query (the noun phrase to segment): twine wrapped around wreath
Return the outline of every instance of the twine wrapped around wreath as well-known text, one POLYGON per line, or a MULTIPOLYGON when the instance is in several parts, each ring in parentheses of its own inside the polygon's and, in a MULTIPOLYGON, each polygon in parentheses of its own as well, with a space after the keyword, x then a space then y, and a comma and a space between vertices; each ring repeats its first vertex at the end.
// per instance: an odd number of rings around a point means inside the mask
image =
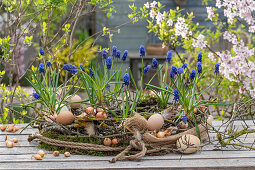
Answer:
MULTIPOLYGON (((137 160, 141 158, 146 155, 146 153, 158 152, 162 149, 156 149, 148 150, 145 146, 155 147, 174 148, 177 140, 183 135, 187 134, 191 134, 197 136, 196 128, 194 127, 184 132, 174 135, 163 138, 158 138, 149 133, 145 133, 141 135, 142 139, 140 140, 138 139, 130 140, 130 144, 126 148, 122 147, 111 147, 102 145, 85 143, 72 142, 64 141, 48 138, 43 136, 39 133, 35 133, 31 135, 31 139, 38 138, 42 142, 51 145, 62 147, 66 147, 76 149, 88 150, 97 151, 120 151, 120 153, 108 162, 114 163, 118 160, 137 160), (134 149, 138 151, 136 154, 125 156, 132 150, 130 149, 134 149)), ((143 118, 138 113, 134 117, 127 120, 124 125, 125 126, 131 129, 136 129, 143 130, 146 128, 142 125, 147 126, 147 120, 143 118)), ((199 131, 200 129, 200 134, 202 141, 208 138, 208 128, 209 128, 208 124, 211 124, 213 120, 213 116, 209 116, 206 123, 201 123, 203 124, 198 125, 199 131)))

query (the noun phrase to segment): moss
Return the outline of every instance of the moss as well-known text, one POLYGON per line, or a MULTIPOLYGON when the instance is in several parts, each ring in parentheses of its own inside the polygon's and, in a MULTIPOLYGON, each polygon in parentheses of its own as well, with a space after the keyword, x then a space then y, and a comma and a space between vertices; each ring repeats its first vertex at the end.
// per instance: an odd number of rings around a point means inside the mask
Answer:
MULTIPOLYGON (((99 145, 103 144, 103 138, 87 137, 71 136, 64 135, 54 131, 46 131, 48 132, 44 132, 42 135, 49 138, 72 142, 84 143, 99 144, 99 145)), ((84 155, 99 156, 106 156, 115 155, 119 153, 120 152, 113 152, 95 151, 89 151, 78 149, 74 149, 65 147, 61 147, 50 145, 45 143, 41 143, 39 146, 39 148, 45 149, 50 151, 54 151, 57 150, 61 153, 63 153, 67 151, 71 153, 84 155)), ((128 146, 129 143, 127 142, 130 140, 120 140, 124 142, 120 142, 118 146, 122 146, 124 147, 128 146)))

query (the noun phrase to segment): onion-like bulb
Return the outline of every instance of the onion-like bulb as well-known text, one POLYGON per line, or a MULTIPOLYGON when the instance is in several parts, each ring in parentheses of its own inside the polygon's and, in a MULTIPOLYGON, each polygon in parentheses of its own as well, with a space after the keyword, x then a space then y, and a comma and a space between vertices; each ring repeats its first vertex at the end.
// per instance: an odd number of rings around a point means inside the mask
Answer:
POLYGON ((157 137, 160 138, 166 137, 165 136, 166 133, 161 131, 157 133, 157 137))
POLYGON ((104 145, 106 146, 110 146, 112 142, 110 138, 105 138, 104 141, 104 145))
POLYGON ((36 153, 38 154, 42 157, 44 157, 45 154, 44 151, 40 150, 36 153))
POLYGON ((66 157, 70 157, 70 153, 69 152, 65 152, 64 155, 66 157))
POLYGON ((58 156, 59 156, 60 152, 58 151, 54 151, 53 154, 55 157, 58 156))
POLYGON ((42 157, 38 154, 34 155, 32 155, 31 160, 33 157, 37 160, 42 160, 42 157))

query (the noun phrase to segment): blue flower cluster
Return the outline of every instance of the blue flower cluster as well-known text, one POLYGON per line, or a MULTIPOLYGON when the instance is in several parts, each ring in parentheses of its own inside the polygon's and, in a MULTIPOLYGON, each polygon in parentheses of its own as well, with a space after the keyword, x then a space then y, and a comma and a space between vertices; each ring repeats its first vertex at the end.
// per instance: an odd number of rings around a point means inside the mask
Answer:
POLYGON ((65 64, 64 63, 63 68, 70 73, 77 73, 78 70, 77 69, 75 65, 69 64, 65 64))
POLYGON ((122 60, 125 61, 128 55, 128 50, 125 50, 122 57, 122 60))
POLYGON ((40 55, 44 55, 45 53, 42 47, 40 47, 39 50, 40 55))
POLYGON ((169 50, 166 58, 166 62, 170 63, 170 62, 172 58, 172 52, 173 51, 169 50))
POLYGON ((40 95, 36 93, 32 93, 33 97, 38 100, 40 99, 40 95))
POLYGON ((202 67, 201 62, 197 62, 197 70, 200 75, 202 72, 202 67))
POLYGON ((94 76, 94 73, 92 69, 90 67, 88 75, 89 73, 90 76, 94 76))
POLYGON ((186 69, 188 65, 187 63, 184 63, 182 66, 183 69, 186 69))
POLYGON ((116 57, 117 53, 117 48, 118 47, 114 46, 112 48, 112 56, 115 57, 116 57))
POLYGON ((121 51, 119 49, 116 53, 116 58, 120 59, 121 53, 121 51))
POLYGON ((219 74, 219 66, 220 66, 217 62, 215 65, 215 71, 214 72, 216 75, 219 74))
POLYGON ((42 62, 39 66, 39 73, 44 74, 45 72, 44 66, 42 62))
POLYGON ((202 52, 200 52, 198 53, 197 62, 201 62, 202 64, 202 52))
POLYGON ((141 45, 140 48, 140 57, 144 57, 145 55, 145 49, 143 45, 141 45))
POLYGON ((106 65, 108 70, 111 70, 112 65, 112 61, 111 57, 108 57, 106 61, 106 65))
POLYGON ((170 76, 173 80, 174 77, 178 72, 177 68, 173 65, 172 65, 170 73, 170 76))
POLYGON ((178 89, 175 89, 174 92, 174 100, 177 101, 179 100, 179 93, 178 89))
POLYGON ((84 67, 82 64, 79 64, 79 67, 81 71, 85 72, 84 67))
POLYGON ((193 69, 190 74, 190 79, 193 80, 194 80, 194 79, 196 75, 196 71, 197 70, 193 69))
POLYGON ((143 71, 144 76, 149 70, 150 70, 151 66, 152 65, 149 65, 145 67, 143 71))
POLYGON ((123 78, 124 84, 124 85, 129 86, 130 78, 129 79, 129 74, 127 73, 126 72, 123 78))
POLYGON ((47 61, 46 64, 47 67, 51 67, 52 65, 53 64, 49 61, 47 61))
POLYGON ((182 74, 183 72, 183 68, 178 68, 177 71, 178 74, 182 74))
POLYGON ((153 58, 152 61, 152 66, 154 69, 158 68, 158 62, 156 58, 153 58))
POLYGON ((102 57, 103 61, 106 61, 107 57, 107 52, 108 51, 104 50, 102 52, 102 57))
POLYGON ((187 124, 187 117, 186 116, 182 116, 184 117, 182 118, 184 123, 187 124))

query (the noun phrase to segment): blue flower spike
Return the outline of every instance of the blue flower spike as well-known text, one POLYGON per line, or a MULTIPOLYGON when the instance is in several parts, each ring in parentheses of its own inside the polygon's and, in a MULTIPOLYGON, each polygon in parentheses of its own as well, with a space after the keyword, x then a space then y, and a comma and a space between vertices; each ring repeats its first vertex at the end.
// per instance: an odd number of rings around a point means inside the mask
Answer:
POLYGON ((214 72, 216 75, 219 74, 219 66, 220 66, 217 62, 215 65, 215 71, 214 72))
POLYGON ((107 57, 107 52, 108 51, 104 50, 102 52, 102 57, 103 61, 106 61, 107 57))
POLYGON ((41 99, 40 98, 40 95, 36 93, 32 93, 33 97, 37 100, 41 99))
POLYGON ((183 69, 186 69, 188 65, 187 63, 184 63, 182 66, 183 69))
POLYGON ((92 78, 94 75, 94 73, 92 69, 90 67, 88 75, 89 74, 92 78))
POLYGON ((140 57, 144 57, 145 55, 145 49, 143 45, 141 45, 140 48, 140 57))
POLYGON ((173 51, 169 50, 167 55, 166 60, 169 64, 172 58, 172 52, 173 51))
POLYGON ((197 70, 193 69, 190 74, 190 79, 193 80, 194 80, 194 79, 196 75, 196 71, 197 70))
POLYGON ((129 86, 130 80, 128 72, 127 74, 126 72, 123 78, 124 84, 124 85, 129 86))
POLYGON ((174 71, 172 69, 170 72, 170 78, 173 79, 174 79, 175 75, 174 71))
POLYGON ((123 54, 122 59, 124 61, 126 61, 128 54, 128 50, 125 50, 123 54))
POLYGON ((121 53, 121 51, 119 49, 116 53, 116 58, 120 59, 121 53))
POLYGON ((77 69, 75 65, 69 64, 64 64, 63 66, 63 70, 64 69, 70 73, 77 73, 78 70, 77 69))
POLYGON ((152 61, 152 67, 155 69, 159 68, 158 67, 158 62, 156 58, 153 58, 152 61))
POLYGON ((39 50, 40 55, 42 55, 42 57, 45 53, 42 47, 40 47, 39 50))
POLYGON ((197 70, 200 75, 202 72, 202 67, 201 62, 198 62, 197 65, 197 70))
POLYGON ((185 125, 186 123, 187 125, 187 117, 186 116, 182 116, 184 117, 182 118, 185 125))
POLYGON ((79 67, 81 71, 85 72, 84 67, 82 64, 79 64, 79 67))
POLYGON ((178 68, 177 71, 178 74, 182 74, 183 72, 183 68, 178 68))
POLYGON ((116 57, 117 53, 117 48, 118 47, 114 46, 112 48, 112 56, 115 57, 116 57))
POLYGON ((39 66, 39 73, 44 74, 45 72, 44 66, 42 62, 39 66))
POLYGON ((175 89, 174 92, 174 99, 175 101, 179 101, 179 93, 178 89, 175 89))
POLYGON ((46 64, 47 67, 51 67, 52 65, 53 64, 49 61, 47 61, 46 64))
POLYGON ((111 57, 108 57, 107 61, 106 59, 106 65, 108 70, 111 70, 112 65, 112 61, 111 57))
POLYGON ((143 71, 144 76, 149 70, 150 70, 151 66, 149 65, 145 67, 143 71))
POLYGON ((201 62, 202 64, 202 52, 200 52, 198 53, 197 62, 201 62))

